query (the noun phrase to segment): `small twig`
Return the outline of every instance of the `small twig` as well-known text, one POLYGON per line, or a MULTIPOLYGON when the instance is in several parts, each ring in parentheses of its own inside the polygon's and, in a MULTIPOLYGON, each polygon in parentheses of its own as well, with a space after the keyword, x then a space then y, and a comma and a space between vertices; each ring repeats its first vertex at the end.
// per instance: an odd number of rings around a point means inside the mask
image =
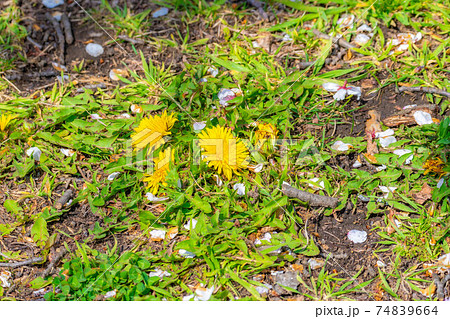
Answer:
POLYGON ((53 16, 48 12, 46 12, 45 16, 52 24, 55 29, 58 39, 60 50, 60 57, 59 55, 60 62, 63 66, 65 64, 64 57, 65 41, 63 33, 59 24, 53 16))
POLYGON ((420 92, 436 94, 445 96, 449 98, 450 98, 450 92, 447 92, 447 91, 435 88, 425 87, 411 87, 403 86, 398 88, 398 92, 406 92, 404 91, 413 92, 420 92))
POLYGON ((364 155, 360 156, 360 157, 363 163, 364 164, 366 165, 370 172, 375 173, 379 172, 378 171, 376 166, 371 164, 366 158, 365 155, 364 155))
POLYGON ((15 268, 25 266, 36 263, 42 262, 44 258, 40 257, 33 257, 35 258, 30 258, 30 259, 18 262, 8 263, 0 263, 0 267, 13 268, 15 268))
POLYGON ((28 41, 35 46, 40 50, 44 49, 43 48, 43 46, 42 45, 38 43, 30 37, 28 36, 26 37, 27 41, 28 41))
POLYGON ((73 194, 73 193, 72 189, 68 189, 58 200, 55 205, 55 208, 59 210, 72 198, 73 194))
POLYGON ((146 43, 142 40, 138 39, 133 39, 128 37, 124 35, 119 35, 118 38, 124 41, 129 42, 133 44, 144 44, 146 43))
POLYGON ((14 74, 6 76, 7 79, 10 80, 18 80, 24 78, 30 78, 32 79, 42 77, 50 77, 55 76, 60 74, 61 73, 54 70, 47 70, 49 71, 35 72, 20 74, 14 74))
POLYGON ((46 277, 50 274, 52 270, 57 264, 64 256, 67 252, 67 249, 64 247, 62 247, 61 250, 53 259, 49 264, 45 270, 42 274, 41 277, 45 278, 46 277))
POLYGON ((265 5, 262 1, 256 0, 247 0, 247 3, 256 8, 258 12, 258 13, 264 20, 268 20, 268 16, 266 12, 264 10, 264 5, 265 5))
POLYGON ((97 83, 99 84, 86 85, 85 87, 79 88, 76 91, 76 93, 82 93, 87 89, 93 90, 102 89, 106 89, 106 85, 103 83, 97 83))
POLYGON ((450 274, 447 274, 441 281, 439 277, 440 276, 435 273, 433 273, 432 276, 437 289, 436 288, 438 300, 439 299, 442 300, 445 296, 444 292, 444 288, 447 282, 450 281, 450 274))
POLYGON ((420 105, 409 107, 411 108, 404 109, 396 113, 395 115, 405 115, 418 110, 429 109, 430 111, 434 111, 437 107, 437 105, 433 104, 423 104, 425 105, 420 105))
POLYGON ((64 12, 61 17, 61 22, 63 26, 65 38, 66 43, 68 44, 72 44, 74 40, 70 21, 67 15, 64 12))
POLYGON ((320 206, 325 207, 336 208, 338 204, 339 200, 335 198, 327 196, 318 195, 300 190, 290 186, 285 183, 283 183, 282 187, 282 191, 286 196, 300 199, 300 200, 308 203, 312 206, 320 206))
POLYGON ((259 8, 263 8, 264 7, 264 3, 258 0, 247 0, 247 4, 248 3, 252 6, 259 9, 259 8))
POLYGON ((353 51, 356 47, 343 39, 343 38, 332 37, 315 29, 311 29, 311 30, 316 37, 323 39, 328 40, 332 39, 333 42, 338 44, 340 46, 353 51))

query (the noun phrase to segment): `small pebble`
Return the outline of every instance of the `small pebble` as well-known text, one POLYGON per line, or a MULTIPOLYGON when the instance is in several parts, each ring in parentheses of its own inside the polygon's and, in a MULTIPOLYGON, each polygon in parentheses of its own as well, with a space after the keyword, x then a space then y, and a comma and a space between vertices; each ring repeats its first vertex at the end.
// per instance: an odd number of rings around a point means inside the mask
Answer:
POLYGON ((98 44, 94 43, 90 43, 86 45, 86 51, 89 55, 93 57, 97 57, 103 54, 104 52, 104 50, 102 46, 98 44))
POLYGON ((347 235, 348 239, 353 242, 356 243, 362 243, 366 241, 367 239, 367 232, 358 230, 350 230, 347 235))
POLYGON ((61 21, 62 13, 63 12, 57 11, 56 11, 52 13, 53 18, 55 18, 55 20, 59 22, 61 21))
POLYGON ((167 15, 169 11, 169 9, 165 7, 163 7, 159 9, 152 14, 152 17, 155 18, 156 18, 167 15))
POLYGON ((120 80, 119 76, 123 77, 124 79, 128 74, 129 73, 125 70, 121 69, 112 69, 111 71, 110 69, 109 75, 110 79, 114 81, 118 81, 120 80))
POLYGON ((64 4, 64 0, 42 0, 43 5, 48 8, 54 8, 60 5, 64 4))

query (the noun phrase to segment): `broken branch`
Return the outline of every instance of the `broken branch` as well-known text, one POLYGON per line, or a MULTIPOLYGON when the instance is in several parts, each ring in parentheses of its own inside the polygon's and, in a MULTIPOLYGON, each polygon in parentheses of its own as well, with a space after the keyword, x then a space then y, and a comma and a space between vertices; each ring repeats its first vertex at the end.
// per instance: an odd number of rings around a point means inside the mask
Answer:
POLYGON ((61 22, 63 26, 65 37, 66 43, 68 44, 72 44, 74 40, 70 21, 67 15, 65 14, 64 13, 61 17, 61 22))
POLYGON ((449 98, 450 98, 450 92, 447 92, 447 91, 435 88, 425 87, 409 87, 403 86, 398 88, 398 92, 406 92, 404 91, 413 92, 420 92, 436 94, 445 96, 449 98))
POLYGON ((437 297, 441 300, 443 300, 445 295, 444 292, 444 288, 447 282, 450 281, 450 274, 447 274, 441 281, 439 277, 440 276, 435 273, 433 273, 432 277, 437 289, 437 297))
POLYGON ((52 270, 57 264, 64 256, 67 252, 67 248, 63 247, 60 252, 56 255, 45 270, 42 274, 41 276, 44 278, 48 276, 51 272, 52 270))
POLYGON ((18 262, 8 263, 0 263, 0 267, 12 268, 16 268, 29 265, 31 264, 38 263, 43 261, 43 258, 41 257, 33 257, 35 258, 30 258, 30 259, 18 262))
POLYGON ((338 45, 347 49, 349 49, 355 52, 354 50, 356 47, 343 39, 343 38, 332 37, 315 29, 310 30, 312 31, 315 36, 321 39, 329 40, 332 39, 333 43, 337 43, 338 45))
POLYGON ((72 198, 73 194, 73 193, 72 189, 69 189, 60 197, 55 205, 55 208, 59 210, 72 198))
POLYGON ((325 207, 336 208, 338 204, 339 200, 335 198, 327 196, 318 195, 300 190, 293 187, 285 183, 283 183, 282 187, 282 191, 286 196, 299 199, 304 202, 308 203, 312 206, 320 206, 325 207))
POLYGON ((61 64, 63 65, 65 64, 64 59, 64 55, 65 41, 63 33, 59 24, 53 16, 48 12, 45 15, 46 17, 52 24, 55 29, 58 39, 60 49, 60 53, 59 58, 61 64))

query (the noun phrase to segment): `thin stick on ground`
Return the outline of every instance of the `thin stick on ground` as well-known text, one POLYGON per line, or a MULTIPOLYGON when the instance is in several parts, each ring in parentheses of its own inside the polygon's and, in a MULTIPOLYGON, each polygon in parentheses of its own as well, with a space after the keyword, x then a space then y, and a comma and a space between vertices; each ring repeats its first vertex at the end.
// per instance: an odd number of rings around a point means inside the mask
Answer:
POLYGON ((64 57, 65 43, 65 39, 61 28, 58 22, 49 12, 46 12, 45 16, 52 24, 55 29, 58 39, 60 50, 59 59, 61 64, 65 65, 64 57))
POLYGON ((293 187, 285 183, 283 183, 282 187, 282 191, 286 196, 299 199, 304 202, 308 203, 312 206, 317 206, 335 208, 337 207, 339 200, 335 198, 327 196, 318 195, 300 190, 293 187))
POLYGON ((353 51, 357 47, 342 39, 344 38, 340 38, 332 37, 315 29, 310 30, 312 31, 315 36, 321 39, 330 40, 331 38, 333 42, 344 48, 349 49, 353 51))
POLYGON ((436 286, 437 297, 441 300, 443 300, 445 296, 444 289, 445 286, 448 281, 450 281, 450 274, 447 274, 441 281, 438 274, 434 273, 433 272, 432 278, 433 276, 433 280, 436 286))
POLYGON ((43 48, 43 46, 42 45, 38 43, 30 37, 28 36, 26 37, 27 41, 28 41, 35 46, 40 50, 44 49, 43 48))
POLYGON ((11 268, 16 268, 24 266, 27 266, 35 263, 39 263, 43 261, 43 258, 41 257, 35 257, 23 261, 10 263, 0 263, 0 267, 11 268))
POLYGON ((63 26, 65 38, 66 43, 68 44, 72 44, 74 40, 70 21, 67 15, 65 14, 64 13, 61 17, 61 22, 63 26))
POLYGON ((450 92, 447 92, 447 91, 435 88, 427 87, 409 87, 403 86, 398 88, 398 92, 406 92, 404 91, 411 92, 420 92, 436 94, 445 96, 449 98, 450 98, 450 92))
POLYGON ((60 210, 61 209, 62 209, 65 204, 72 198, 73 194, 73 193, 72 189, 69 189, 64 193, 65 194, 60 197, 55 205, 55 208, 60 210))
POLYGON ((64 247, 62 247, 61 251, 56 255, 44 271, 41 276, 44 278, 48 276, 50 274, 52 270, 57 264, 65 255, 67 253, 67 249, 64 247))
POLYGON ((145 41, 144 41, 140 39, 134 39, 129 37, 125 35, 119 35, 118 38, 124 41, 128 42, 132 44, 145 44, 145 41))

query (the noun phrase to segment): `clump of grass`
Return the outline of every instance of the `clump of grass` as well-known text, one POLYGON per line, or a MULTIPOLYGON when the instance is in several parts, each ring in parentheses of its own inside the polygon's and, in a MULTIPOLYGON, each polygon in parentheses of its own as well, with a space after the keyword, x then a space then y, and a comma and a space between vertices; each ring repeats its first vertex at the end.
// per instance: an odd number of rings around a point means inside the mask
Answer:
POLYGON ((0 46, 2 49, 0 52, 0 72, 3 72, 9 69, 13 68, 15 58, 13 53, 21 49, 20 44, 21 41, 27 34, 25 27, 19 24, 21 19, 21 12, 17 5, 17 1, 13 1, 11 5, 3 9, 0 14, 0 46))

